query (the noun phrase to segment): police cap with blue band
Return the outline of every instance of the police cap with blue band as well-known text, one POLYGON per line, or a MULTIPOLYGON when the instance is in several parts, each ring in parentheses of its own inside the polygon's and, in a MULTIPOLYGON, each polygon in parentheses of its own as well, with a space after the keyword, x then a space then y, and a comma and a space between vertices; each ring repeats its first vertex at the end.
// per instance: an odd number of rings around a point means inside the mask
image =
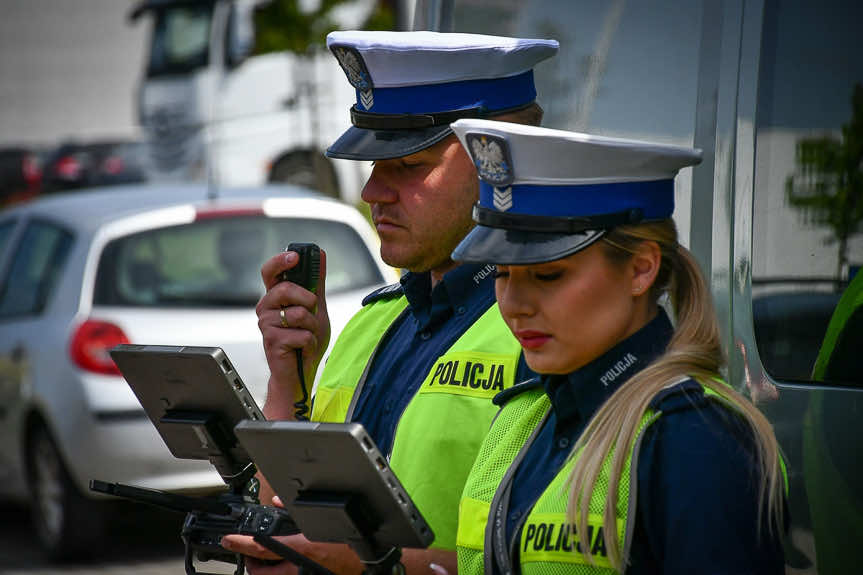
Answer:
POLYGON ((476 119, 461 119, 451 126, 476 165, 480 181, 480 198, 473 211, 476 226, 453 252, 452 258, 457 261, 515 265, 547 262, 563 258, 589 246, 615 226, 669 218, 674 210, 674 178, 680 169, 698 164, 701 160, 701 150, 633 140, 619 139, 510 123, 476 119))
POLYGON ((357 100, 351 111, 352 126, 326 151, 329 157, 357 160, 379 160, 406 156, 431 146, 451 133, 450 123, 460 118, 484 118, 522 109, 532 104, 537 99, 532 70, 537 63, 556 54, 559 42, 552 40, 524 39, 462 33, 357 31, 336 31, 327 35, 327 44, 356 90, 357 100))

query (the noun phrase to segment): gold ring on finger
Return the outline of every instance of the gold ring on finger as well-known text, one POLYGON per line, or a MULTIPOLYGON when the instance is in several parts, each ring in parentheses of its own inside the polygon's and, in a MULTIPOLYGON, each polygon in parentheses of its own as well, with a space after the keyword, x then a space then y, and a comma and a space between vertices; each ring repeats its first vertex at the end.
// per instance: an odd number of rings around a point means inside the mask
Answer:
POLYGON ((282 327, 286 328, 290 327, 285 314, 285 309, 284 307, 280 309, 280 313, 279 313, 281 325, 282 327))

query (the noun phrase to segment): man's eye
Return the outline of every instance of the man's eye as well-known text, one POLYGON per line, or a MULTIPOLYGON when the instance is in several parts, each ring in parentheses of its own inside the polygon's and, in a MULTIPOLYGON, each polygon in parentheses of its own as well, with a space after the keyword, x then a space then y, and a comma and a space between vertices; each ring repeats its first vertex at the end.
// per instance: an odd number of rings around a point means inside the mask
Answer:
POLYGON ((561 270, 556 272, 546 273, 539 273, 535 274, 536 279, 543 282, 549 282, 554 281, 562 277, 563 273, 561 270))
POLYGON ((509 277, 509 273, 505 271, 502 271, 498 269, 494 273, 493 271, 492 277, 495 279, 504 278, 509 277))

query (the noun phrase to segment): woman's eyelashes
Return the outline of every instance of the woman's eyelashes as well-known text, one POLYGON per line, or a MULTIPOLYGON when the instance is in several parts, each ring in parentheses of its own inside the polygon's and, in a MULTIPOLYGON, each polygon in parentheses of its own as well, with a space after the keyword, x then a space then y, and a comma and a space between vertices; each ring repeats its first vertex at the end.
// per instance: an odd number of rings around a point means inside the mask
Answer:
POLYGON ((557 271, 541 272, 537 272, 533 275, 538 281, 543 282, 551 282, 560 279, 563 275, 563 270, 555 270, 557 271))
MULTIPOLYGON (((535 271, 526 276, 522 275, 525 279, 532 276, 536 281, 543 282, 551 282, 560 279, 564 274, 564 270, 556 270, 552 271, 535 271)), ((496 271, 492 274, 494 279, 502 279, 509 278, 510 274, 509 270, 498 267, 496 271)))

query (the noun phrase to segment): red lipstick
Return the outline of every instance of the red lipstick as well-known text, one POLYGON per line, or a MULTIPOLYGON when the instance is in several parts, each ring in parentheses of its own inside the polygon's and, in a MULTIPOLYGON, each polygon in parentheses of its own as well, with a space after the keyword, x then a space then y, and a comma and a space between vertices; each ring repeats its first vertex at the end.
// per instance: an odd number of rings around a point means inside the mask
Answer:
POLYGON ((533 350, 540 348, 548 341, 551 339, 551 335, 546 333, 532 330, 520 330, 513 333, 523 348, 533 350))

